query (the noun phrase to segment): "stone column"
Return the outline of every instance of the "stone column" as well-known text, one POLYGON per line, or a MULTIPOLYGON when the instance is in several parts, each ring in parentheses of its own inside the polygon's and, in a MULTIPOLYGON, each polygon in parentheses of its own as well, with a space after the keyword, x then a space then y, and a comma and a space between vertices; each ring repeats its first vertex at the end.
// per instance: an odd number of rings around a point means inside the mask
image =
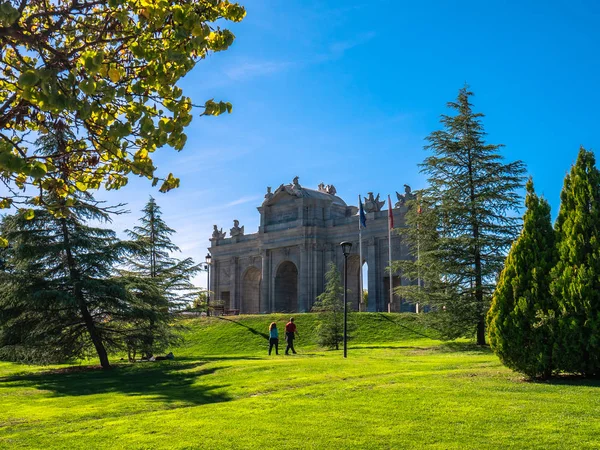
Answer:
POLYGON ((230 261, 230 305, 227 306, 231 309, 240 309, 240 301, 238 289, 238 257, 232 257, 230 261))
POLYGON ((210 289, 211 291, 210 296, 210 300, 214 306, 214 302, 218 297, 218 293, 220 292, 219 279, 219 274, 221 263, 220 261, 217 261, 213 258, 210 269, 210 289))
POLYGON ((273 307, 269 297, 270 274, 269 267, 269 254, 267 250, 262 250, 260 253, 262 263, 261 280, 261 287, 259 311, 269 312, 273 311, 273 307))
POLYGON ((318 259, 320 252, 320 246, 316 244, 312 244, 312 262, 311 285, 312 289, 311 294, 311 298, 309 299, 308 310, 310 311, 315 301, 318 294, 319 287, 318 266, 318 259))
POLYGON ((310 291, 309 284, 309 274, 307 248, 306 244, 302 244, 299 246, 300 254, 300 264, 298 276, 298 307, 297 305, 298 312, 306 312, 308 303, 308 296, 310 291))
POLYGON ((378 261, 378 255, 376 249, 376 242, 374 238, 368 238, 365 243, 366 245, 366 258, 368 266, 368 278, 367 282, 368 286, 368 312, 376 312, 380 310, 379 306, 380 298, 378 289, 380 273, 378 261))

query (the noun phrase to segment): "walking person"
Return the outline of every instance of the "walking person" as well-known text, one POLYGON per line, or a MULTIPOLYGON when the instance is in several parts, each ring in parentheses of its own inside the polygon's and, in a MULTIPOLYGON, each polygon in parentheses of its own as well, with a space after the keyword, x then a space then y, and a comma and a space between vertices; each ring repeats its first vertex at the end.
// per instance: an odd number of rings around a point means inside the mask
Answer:
POLYGON ((278 355, 278 341, 279 343, 278 335, 278 331, 276 322, 272 322, 270 325, 269 330, 269 353, 267 354, 271 355, 271 353, 274 346, 275 348, 276 355, 278 355))
POLYGON ((289 350, 291 350, 293 354, 297 354, 294 348, 294 340, 297 334, 297 329, 294 323, 294 319, 293 316, 287 324, 285 328, 286 334, 287 346, 285 352, 286 355, 289 355, 289 350))

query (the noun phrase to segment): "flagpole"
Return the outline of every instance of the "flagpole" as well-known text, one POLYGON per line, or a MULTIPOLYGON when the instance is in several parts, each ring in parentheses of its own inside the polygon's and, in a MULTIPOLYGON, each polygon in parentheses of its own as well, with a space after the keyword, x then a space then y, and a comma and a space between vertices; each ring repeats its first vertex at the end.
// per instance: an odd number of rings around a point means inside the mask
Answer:
POLYGON ((388 215, 388 237, 389 263, 390 271, 389 282, 389 286, 390 294, 389 292, 388 313, 392 312, 391 310, 393 299, 393 281, 392 260, 392 256, 391 233, 393 217, 393 214, 391 204, 390 196, 388 194, 388 206, 389 210, 388 215))
MULTIPOLYGON (((360 261, 359 266, 360 293, 359 300, 359 311, 364 311, 363 288, 363 267, 362 244, 362 227, 360 213, 359 215, 359 261, 360 261)), ((359 209, 361 205, 361 198, 359 193, 358 197, 359 205, 359 209)))

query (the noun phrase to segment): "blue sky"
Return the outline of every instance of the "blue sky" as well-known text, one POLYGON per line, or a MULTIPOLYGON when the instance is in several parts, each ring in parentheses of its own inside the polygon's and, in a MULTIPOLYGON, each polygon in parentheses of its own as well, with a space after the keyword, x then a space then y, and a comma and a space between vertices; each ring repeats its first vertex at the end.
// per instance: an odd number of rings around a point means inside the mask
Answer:
POLYGON ((600 146, 599 32, 600 6, 591 1, 502 2, 462 1, 383 1, 246 0, 247 18, 239 24, 228 25, 238 39, 228 51, 208 56, 186 78, 181 87, 198 104, 209 98, 233 102, 233 114, 216 118, 195 117, 188 130, 188 144, 180 154, 167 148, 157 152, 155 160, 162 174, 171 171, 182 179, 180 189, 161 195, 144 180, 134 180, 118 193, 100 193, 101 198, 128 202, 132 214, 115 218, 114 229, 130 228, 149 195, 154 195, 163 210, 165 220, 179 232, 175 239, 185 255, 203 261, 213 223, 228 231, 236 218, 248 233, 257 231, 259 218, 257 211, 268 185, 274 188, 298 175, 302 185, 315 188, 320 181, 335 185, 340 196, 354 205, 358 194, 402 192, 405 182, 416 189, 425 185, 416 165, 425 158, 424 138, 439 127, 439 117, 466 81, 474 92, 475 109, 483 113, 489 143, 506 144, 503 153, 508 160, 523 159, 539 191, 548 198, 556 215, 563 178, 576 156, 580 144, 593 150, 600 146))

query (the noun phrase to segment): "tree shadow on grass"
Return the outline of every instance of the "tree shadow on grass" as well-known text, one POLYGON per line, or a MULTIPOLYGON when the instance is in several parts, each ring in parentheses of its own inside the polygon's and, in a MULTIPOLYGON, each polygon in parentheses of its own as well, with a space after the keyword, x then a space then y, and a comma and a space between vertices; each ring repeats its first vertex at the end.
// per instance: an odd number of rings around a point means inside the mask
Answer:
POLYGON ((149 395, 162 402, 180 402, 191 405, 198 405, 228 401, 232 398, 221 392, 214 392, 223 389, 226 385, 203 385, 196 383, 204 377, 212 374, 223 367, 217 368, 199 369, 204 363, 198 362, 194 363, 162 362, 154 363, 116 366, 109 370, 94 369, 87 368, 79 369, 42 372, 32 374, 11 376, 0 378, 0 386, 6 383, 13 387, 23 387, 51 391, 57 396, 80 396, 113 393, 119 393, 131 396, 149 395))
POLYGON ((386 315, 381 313, 379 313, 379 317, 386 320, 391 322, 397 326, 406 330, 418 336, 427 338, 437 340, 438 338, 426 334, 406 326, 392 319, 386 315))
POLYGON ((176 357, 177 361, 187 361, 191 362, 208 361, 223 361, 246 360, 260 360, 265 358, 257 356, 242 355, 222 356, 207 356, 203 355, 201 356, 190 356, 176 357))
POLYGON ((380 349, 401 350, 411 350, 428 349, 414 346, 400 345, 365 345, 357 344, 357 345, 347 347, 350 349, 360 350, 365 349, 380 349))
POLYGON ((557 386, 586 387, 600 387, 600 377, 586 377, 581 375, 565 374, 563 375, 558 375, 551 378, 545 380, 541 379, 525 379, 524 381, 537 384, 543 384, 557 386))
POLYGON ((234 320, 228 319, 224 317, 219 316, 215 316, 220 320, 222 320, 230 322, 242 327, 247 328, 252 334, 260 336, 267 340, 269 340, 269 335, 266 333, 261 332, 249 326, 234 320))
POLYGON ((491 348, 487 345, 478 345, 472 342, 458 342, 452 341, 450 342, 444 342, 440 345, 436 347, 440 352, 446 352, 450 353, 453 352, 472 353, 487 354, 491 354, 492 352, 491 348))

